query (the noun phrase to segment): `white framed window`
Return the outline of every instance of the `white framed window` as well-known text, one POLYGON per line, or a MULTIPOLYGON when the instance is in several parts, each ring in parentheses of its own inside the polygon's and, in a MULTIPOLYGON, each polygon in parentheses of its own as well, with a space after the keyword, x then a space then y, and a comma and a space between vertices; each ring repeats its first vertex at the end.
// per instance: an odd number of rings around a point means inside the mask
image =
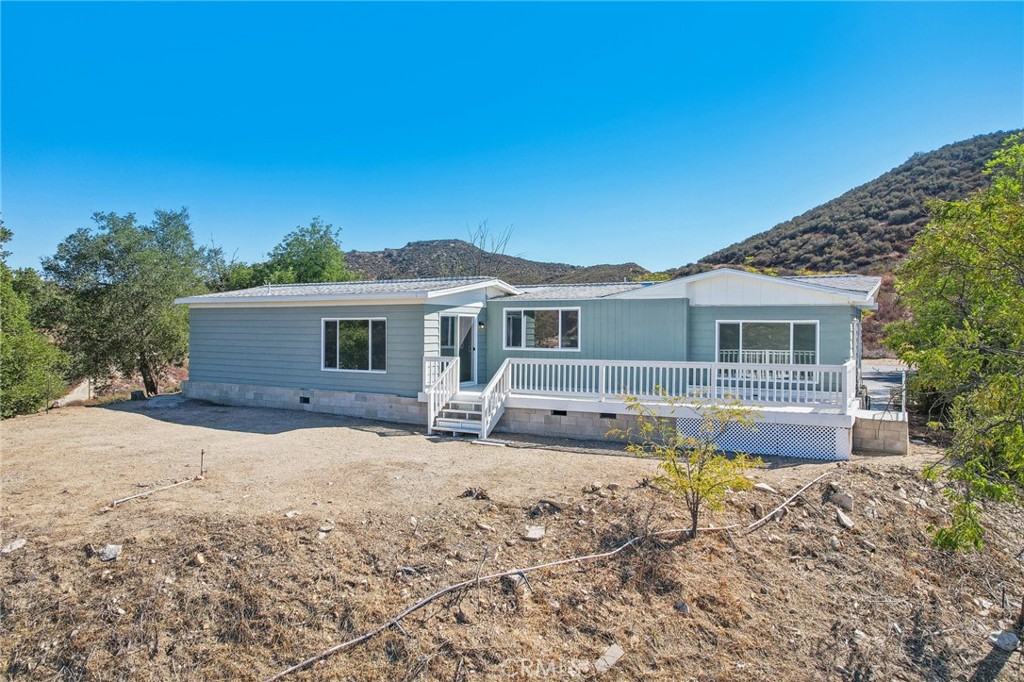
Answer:
POLYGON ((507 308, 504 312, 504 324, 503 337, 505 350, 549 350, 580 351, 580 308, 507 308))
POLYGON ((387 318, 322 318, 321 326, 322 338, 322 371, 328 371, 385 373, 387 352, 387 318))
POLYGON ((754 363, 759 364, 819 364, 819 326, 817 321, 748 320, 744 321, 718 320, 716 335, 716 357, 718 362, 754 363))

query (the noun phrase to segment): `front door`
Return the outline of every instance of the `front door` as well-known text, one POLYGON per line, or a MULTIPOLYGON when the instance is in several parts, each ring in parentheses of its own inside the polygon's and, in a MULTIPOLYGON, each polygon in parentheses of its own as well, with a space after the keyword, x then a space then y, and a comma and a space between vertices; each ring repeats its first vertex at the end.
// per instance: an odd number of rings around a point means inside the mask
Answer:
POLYGON ((441 315, 441 355, 448 357, 458 356, 460 360, 460 382, 464 384, 473 384, 477 383, 476 370, 476 317, 472 315, 441 315))

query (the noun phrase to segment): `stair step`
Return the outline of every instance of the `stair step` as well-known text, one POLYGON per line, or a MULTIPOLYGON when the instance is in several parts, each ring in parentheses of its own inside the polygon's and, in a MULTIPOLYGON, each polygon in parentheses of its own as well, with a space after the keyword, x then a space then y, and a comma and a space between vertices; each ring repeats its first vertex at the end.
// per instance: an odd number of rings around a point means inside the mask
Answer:
POLYGON ((441 412, 442 416, 446 417, 450 417, 453 415, 466 415, 460 418, 480 420, 482 417, 482 411, 476 410, 469 410, 448 408, 444 408, 441 412))
POLYGON ((474 433, 479 434, 481 429, 481 423, 467 420, 446 418, 439 418, 435 420, 434 429, 447 431, 467 433, 474 433))
POLYGON ((482 402, 462 401, 458 401, 452 400, 447 403, 445 407, 448 409, 463 411, 478 411, 482 410, 482 402))

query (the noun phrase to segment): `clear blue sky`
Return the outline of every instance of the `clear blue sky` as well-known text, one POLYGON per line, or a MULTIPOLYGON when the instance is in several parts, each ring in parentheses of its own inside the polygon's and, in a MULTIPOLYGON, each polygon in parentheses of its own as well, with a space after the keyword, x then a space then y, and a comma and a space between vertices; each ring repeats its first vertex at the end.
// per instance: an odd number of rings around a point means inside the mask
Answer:
POLYGON ((2 211, 14 233, 12 265, 35 265, 75 228, 90 225, 93 211, 135 212, 148 221, 154 208, 189 207, 198 240, 222 245, 244 260, 260 259, 287 231, 317 215, 341 227, 344 248, 365 250, 401 246, 410 240, 462 237, 481 220, 516 229, 509 252, 536 259, 588 264, 635 261, 653 270, 682 265, 815 206, 905 161, 910 155, 978 134, 1024 126, 1024 3, 980 4, 277 4, 2 3, 2 37, 2 211))

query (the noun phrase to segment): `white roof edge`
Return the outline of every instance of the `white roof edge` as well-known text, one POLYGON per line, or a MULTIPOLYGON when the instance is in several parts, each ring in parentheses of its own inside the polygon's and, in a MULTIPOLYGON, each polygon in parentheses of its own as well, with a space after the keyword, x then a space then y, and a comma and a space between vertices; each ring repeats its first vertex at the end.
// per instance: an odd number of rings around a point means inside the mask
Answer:
POLYGON ((175 299, 174 304, 198 304, 227 305, 239 303, 268 303, 266 304, 312 301, 320 301, 324 302, 358 300, 385 301, 407 301, 411 299, 426 299, 426 292, 397 292, 391 293, 355 294, 346 295, 326 294, 271 296, 252 296, 236 297, 224 296, 208 297, 198 296, 175 299))
MULTIPOLYGON (((880 281, 868 294, 862 294, 849 290, 835 288, 806 282, 730 268, 717 268, 708 271, 664 282, 652 284, 645 288, 649 290, 672 284, 676 286, 695 281, 699 281, 724 274, 737 275, 753 279, 763 280, 790 285, 836 295, 867 305, 873 304, 873 298, 880 286, 880 281)), ((625 297, 632 292, 628 291, 608 296, 608 298, 625 297)))
POLYGON ((426 299, 450 295, 483 288, 495 287, 510 294, 523 293, 518 289, 497 278, 454 287, 429 291, 384 292, 359 294, 316 294, 265 296, 234 296, 226 295, 210 297, 204 295, 176 298, 173 303, 188 305, 213 304, 220 305, 266 303, 265 304, 313 301, 329 302, 334 301, 368 300, 385 302, 390 301, 407 301, 411 299, 426 299))

